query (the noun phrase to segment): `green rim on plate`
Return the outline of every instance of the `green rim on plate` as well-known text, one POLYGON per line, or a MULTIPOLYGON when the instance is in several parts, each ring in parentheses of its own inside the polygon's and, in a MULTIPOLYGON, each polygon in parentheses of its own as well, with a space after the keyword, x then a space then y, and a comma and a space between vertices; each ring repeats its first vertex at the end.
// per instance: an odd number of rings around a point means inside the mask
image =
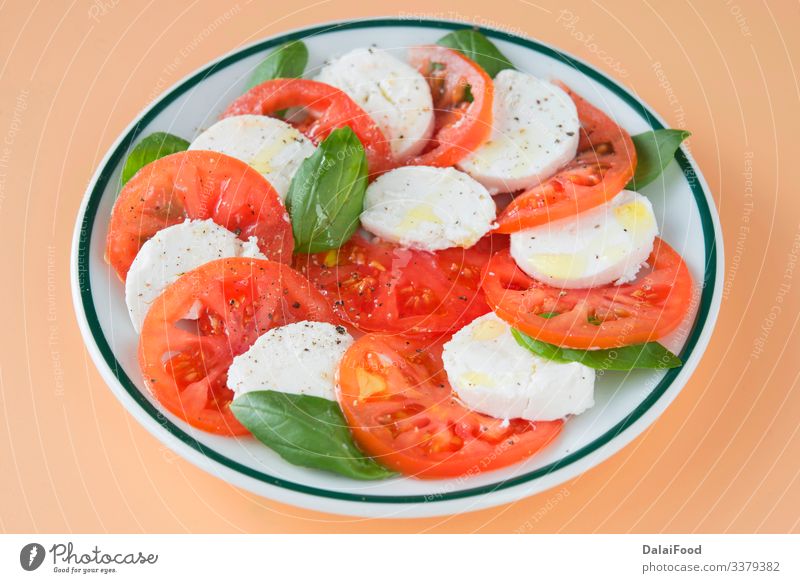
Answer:
MULTIPOLYGON (((442 501, 483 495, 529 482, 574 463, 605 445, 629 427, 656 403, 675 379, 681 369, 670 369, 644 400, 625 418, 592 442, 551 464, 513 478, 479 487, 435 495, 362 495, 316 488, 274 477, 239 463, 200 443, 163 415, 141 392, 126 374, 114 354, 100 326, 92 295, 89 271, 89 252, 94 222, 102 195, 118 164, 144 128, 170 103, 210 75, 242 59, 288 41, 335 31, 393 26, 452 30, 466 27, 455 22, 424 20, 377 19, 308 28, 267 40, 228 56, 194 74, 157 101, 119 143, 100 172, 89 196, 82 221, 78 247, 77 271, 81 302, 91 333, 104 360, 126 391, 145 412, 175 437, 208 458, 232 470, 265 483, 305 494, 348 501, 403 504, 442 501)), ((677 151, 676 160, 689 184, 701 217, 705 250, 705 271, 697 316, 680 356, 685 363, 692 354, 707 320, 715 288, 717 269, 717 255, 713 221, 706 195, 683 149, 677 151)), ((623 100, 655 130, 664 127, 648 109, 626 90, 606 76, 558 51, 534 41, 491 29, 479 28, 484 35, 519 45, 560 61, 598 82, 623 100)))

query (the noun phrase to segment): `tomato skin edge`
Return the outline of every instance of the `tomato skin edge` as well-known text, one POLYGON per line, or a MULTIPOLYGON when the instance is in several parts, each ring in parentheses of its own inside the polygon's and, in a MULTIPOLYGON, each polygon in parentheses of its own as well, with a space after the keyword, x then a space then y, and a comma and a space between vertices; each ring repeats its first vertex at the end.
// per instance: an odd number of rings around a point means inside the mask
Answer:
POLYGON ((517 419, 505 421, 479 413, 464 406, 453 391, 446 377, 441 357, 443 338, 430 342, 417 338, 370 334, 360 338, 348 349, 339 365, 337 398, 356 442, 362 451, 389 468, 414 478, 435 479, 471 475, 522 462, 550 444, 563 428, 563 420, 533 422, 517 419))
POLYGON ((227 382, 227 371, 233 359, 250 348, 259 336, 270 329, 290 323, 307 320, 335 323, 336 319, 329 306, 301 275, 287 265, 270 260, 241 257, 231 257, 214 260, 186 273, 170 285, 152 304, 143 324, 138 346, 138 361, 145 385, 154 398, 169 411, 191 426, 214 434, 226 436, 249 435, 249 431, 234 417, 229 405, 234 396, 227 382), (197 320, 198 332, 189 332, 179 326, 188 310, 202 300, 201 320, 211 310, 210 306, 226 306, 224 310, 213 309, 210 313, 222 324, 218 331, 204 332, 197 320), (195 378, 179 377, 171 362, 185 354, 196 367, 193 372, 201 372, 195 378), (222 393, 217 392, 223 370, 225 375, 222 393), (228 303, 226 288, 233 294, 228 303), (243 290, 251 295, 241 296, 243 290))
MULTIPOLYGON (((580 333, 588 327, 584 325, 570 326, 566 333, 561 330, 559 316, 552 318, 542 318, 536 313, 530 312, 520 315, 519 308, 513 310, 508 308, 509 304, 518 307, 514 301, 517 296, 510 296, 511 301, 503 302, 504 295, 498 297, 496 287, 501 288, 492 278, 499 279, 497 262, 512 263, 514 267, 513 279, 515 287, 526 282, 539 283, 521 270, 506 252, 496 253, 485 268, 483 281, 486 300, 496 315, 514 327, 534 338, 560 347, 586 350, 619 348, 625 346, 659 340, 673 331, 682 323, 690 309, 693 281, 684 259, 664 241, 656 237, 653 252, 648 259, 648 264, 657 264, 661 273, 665 273, 668 281, 664 285, 668 285, 670 291, 665 303, 658 312, 658 319, 648 328, 644 326, 636 327, 636 320, 621 332, 616 329, 616 321, 612 323, 613 333, 608 325, 604 336, 603 329, 604 323, 591 327, 592 335, 580 333)), ((654 274, 647 274, 630 284, 624 284, 618 288, 626 291, 646 282, 654 274)), ((564 290, 568 293, 585 294, 614 287, 610 285, 580 290, 564 290)), ((558 289, 540 284, 540 288, 552 294, 560 293, 558 289)), ((528 292, 506 290, 513 295, 528 292)))
POLYGON ((186 150, 160 158, 144 166, 121 189, 114 203, 109 220, 104 250, 105 261, 113 268, 121 281, 125 281, 131 265, 144 243, 161 230, 181 223, 187 219, 198 220, 210 219, 220 226, 232 231, 240 230, 239 239, 246 242, 251 234, 259 238, 259 249, 272 260, 288 263, 291 259, 294 242, 291 226, 278 194, 266 178, 243 161, 218 152, 199 150, 186 150), (254 221, 241 210, 249 204, 258 201, 259 211, 254 221))
POLYGON ((304 107, 319 116, 316 120, 298 129, 316 144, 325 139, 333 129, 348 126, 354 131, 365 150, 368 160, 370 181, 396 166, 389 142, 372 117, 357 103, 341 89, 319 81, 299 78, 279 78, 265 81, 253 87, 233 101, 221 115, 220 119, 244 114, 261 115, 270 115, 280 110, 295 107, 304 107))
POLYGON ((169 395, 169 400, 163 393, 159 393, 154 385, 158 380, 145 373, 151 368, 147 365, 144 343, 138 342, 137 357, 140 369, 143 373, 144 384, 152 396, 171 413, 190 426, 212 434, 233 437, 250 435, 249 431, 231 415, 226 415, 229 411, 218 410, 220 416, 225 417, 225 423, 220 423, 206 418, 202 421, 195 419, 189 420, 185 409, 181 405, 181 398, 176 395, 169 395))
MULTIPOLYGON (((452 74, 461 77, 461 81, 468 84, 473 94, 473 100, 461 114, 458 121, 443 126, 429 139, 437 144, 432 148, 406 161, 405 165, 417 165, 443 167, 453 166, 485 142, 491 134, 494 96, 494 86, 491 77, 476 63, 460 52, 438 45, 424 45, 412 48, 409 52, 409 62, 431 83, 427 73, 423 69, 434 62, 453 68, 452 74)), ((448 110, 437 107, 437 99, 434 94, 434 110, 441 115, 448 115, 448 110)))
POLYGON ((362 451, 386 467, 401 474, 424 480, 432 480, 471 476, 487 471, 492 471, 518 463, 523 463, 547 447, 560 435, 564 424, 563 420, 540 422, 536 422, 537 427, 543 427, 548 433, 544 442, 538 443, 536 447, 527 449, 523 457, 513 456, 502 451, 496 456, 483 463, 476 463, 464 461, 462 466, 455 470, 451 464, 442 464, 430 466, 422 466, 413 459, 398 452, 388 452, 379 444, 379 440, 368 431, 360 428, 352 417, 345 413, 352 434, 362 451))
POLYGON ((590 103, 561 82, 555 83, 575 101, 581 123, 581 138, 575 158, 545 181, 518 194, 497 218, 498 226, 493 232, 508 234, 578 214, 605 203, 623 190, 633 176, 638 162, 636 149, 628 132, 612 120, 601 110, 590 103), (599 184, 583 185, 571 179, 572 175, 578 175, 581 169, 591 165, 592 160, 598 165, 606 154, 599 149, 610 144, 615 165, 604 175, 599 184), (560 195, 563 199, 551 204, 546 199, 560 195), (564 193, 570 190, 572 194, 564 199, 564 193))

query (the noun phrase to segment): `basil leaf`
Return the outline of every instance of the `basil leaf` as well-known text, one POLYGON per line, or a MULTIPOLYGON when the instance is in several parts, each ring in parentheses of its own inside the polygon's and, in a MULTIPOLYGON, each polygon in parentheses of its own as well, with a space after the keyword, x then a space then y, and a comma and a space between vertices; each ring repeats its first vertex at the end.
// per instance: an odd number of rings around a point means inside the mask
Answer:
POLYGON ((286 205, 291 218, 295 243, 295 252, 314 253, 341 247, 358 228, 367 184, 367 161, 363 146, 353 131, 348 126, 334 130, 320 145, 314 154, 304 160, 292 179, 286 200, 286 205))
MULTIPOLYGON (((537 340, 514 328, 511 329, 512 334, 519 345, 527 349, 537 355, 552 361, 562 363, 569 362, 569 360, 561 356, 560 352, 562 349, 557 346, 537 340)), ((548 318, 554 316, 547 316, 548 318)))
POLYGON ((177 136, 164 132, 156 132, 146 137, 135 146, 128 155, 122 171, 121 181, 124 186, 141 168, 154 161, 171 154, 187 150, 191 143, 177 136))
POLYGON ((512 328, 512 334, 518 343, 535 354, 553 361, 562 363, 569 362, 578 362, 588 367, 600 370, 612 370, 625 371, 635 369, 663 369, 680 367, 683 363, 678 357, 658 342, 650 342, 611 349, 597 350, 583 350, 564 348, 535 339, 520 331, 512 328))
POLYGON ((337 403, 320 397, 290 394, 267 390, 246 393, 236 398, 230 406, 236 418, 261 442, 278 453, 282 458, 295 465, 334 472, 355 479, 370 480, 391 477, 394 473, 363 454, 354 444, 346 422, 337 403))
POLYGON ((303 76, 308 60, 308 49, 302 41, 295 40, 282 44, 269 53, 265 59, 255 68, 249 80, 246 88, 249 89, 266 81, 279 78, 295 78, 303 76))
POLYGON ((492 79, 501 71, 505 69, 515 69, 513 65, 488 38, 478 31, 471 29, 464 29, 449 33, 437 41, 438 45, 457 50, 481 66, 492 79))
POLYGON ((635 147, 638 159, 637 166, 634 176, 625 188, 637 190, 650 183, 659 176, 674 157, 677 150, 682 142, 691 135, 690 131, 670 129, 660 129, 636 135, 631 138, 635 147))

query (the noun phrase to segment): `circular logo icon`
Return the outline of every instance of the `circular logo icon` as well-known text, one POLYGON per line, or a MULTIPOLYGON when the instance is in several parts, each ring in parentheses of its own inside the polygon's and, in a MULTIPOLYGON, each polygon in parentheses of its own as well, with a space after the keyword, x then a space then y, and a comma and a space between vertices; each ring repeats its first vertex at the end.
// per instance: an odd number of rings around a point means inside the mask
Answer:
POLYGON ((20 563, 22 568, 27 571, 33 571, 40 567, 44 560, 46 553, 44 548, 41 544, 35 543, 30 543, 25 545, 20 552, 20 563))

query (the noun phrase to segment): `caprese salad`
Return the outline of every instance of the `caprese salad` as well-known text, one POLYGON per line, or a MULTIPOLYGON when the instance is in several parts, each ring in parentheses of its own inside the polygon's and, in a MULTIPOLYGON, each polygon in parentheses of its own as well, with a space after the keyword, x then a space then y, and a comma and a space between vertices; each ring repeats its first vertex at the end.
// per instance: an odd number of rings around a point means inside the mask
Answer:
POLYGON ((640 188, 658 177, 688 132, 665 129, 632 137, 603 111, 559 82, 519 71, 480 31, 461 30, 402 54, 371 45, 336 56, 306 78, 307 48, 300 40, 277 47, 254 71, 247 90, 224 110, 218 121, 190 140, 160 132, 144 138, 129 154, 108 229, 106 259, 122 281, 132 325, 139 334, 139 361, 145 385, 167 410, 198 429, 220 435, 254 437, 292 463, 359 479, 378 479, 400 474, 421 478, 445 478, 489 471, 525 460, 555 440, 566 422, 593 406, 596 371, 680 367, 680 359, 658 342, 686 318, 693 281, 682 258, 659 234, 658 218, 640 188))

